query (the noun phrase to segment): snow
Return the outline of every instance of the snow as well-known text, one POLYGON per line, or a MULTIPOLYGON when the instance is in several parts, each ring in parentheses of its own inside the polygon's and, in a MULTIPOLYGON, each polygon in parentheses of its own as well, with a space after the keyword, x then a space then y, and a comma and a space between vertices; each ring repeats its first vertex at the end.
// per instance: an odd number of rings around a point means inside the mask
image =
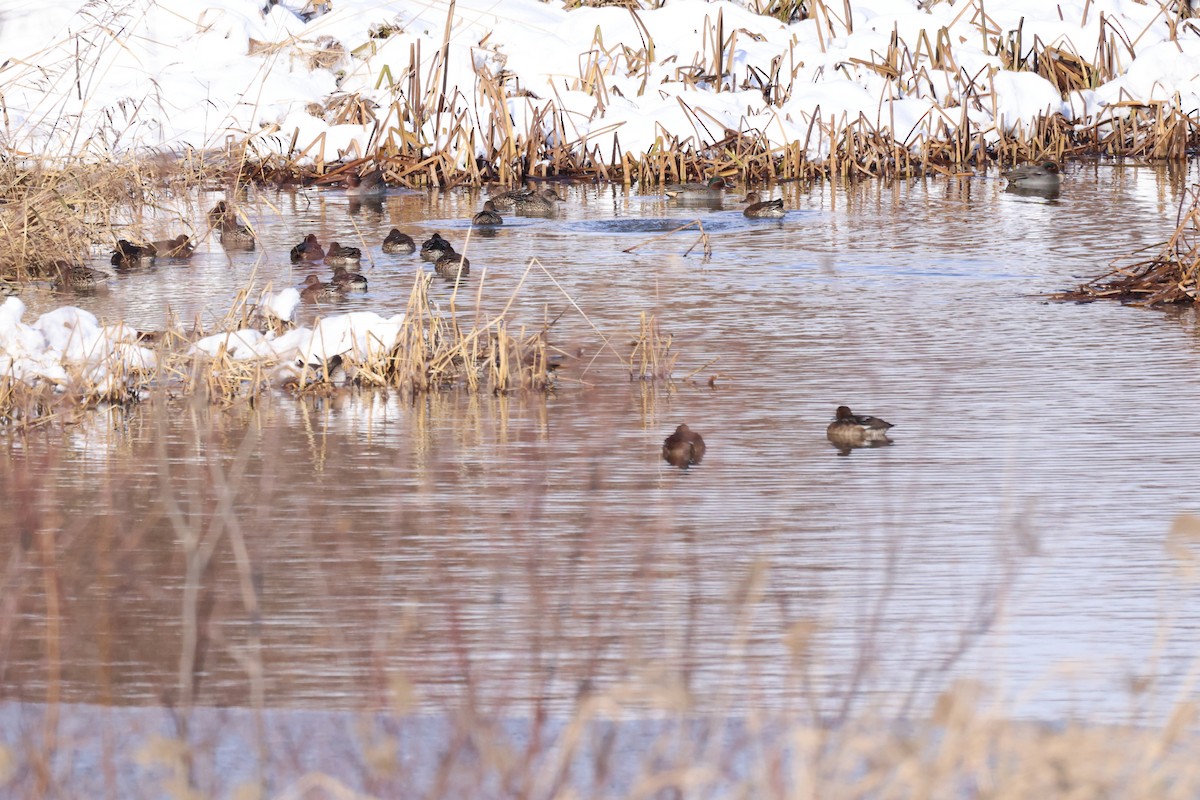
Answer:
MULTIPOLYGON (((852 25, 825 17, 785 24, 729 0, 668 0, 658 9, 576 8, 532 0, 458 0, 446 43, 446 99, 454 112, 431 118, 421 133, 434 147, 446 142, 448 122, 464 110, 482 148, 496 110, 507 112, 520 134, 548 104, 560 109, 567 133, 609 157, 615 140, 624 152, 646 152, 665 134, 703 145, 724 137, 724 128, 762 131, 775 146, 805 135, 812 119, 862 120, 914 143, 931 131, 953 132, 963 115, 935 109, 954 107, 970 81, 987 88, 991 103, 969 115, 984 133, 1027 127, 1041 114, 1062 113, 1072 124, 1093 124, 1116 101, 1177 101, 1186 112, 1200 108, 1200 44, 1193 22, 1179 25, 1179 42, 1169 41, 1169 14, 1157 3, 1126 0, 1011 0, 986 7, 993 30, 983 35, 976 5, 965 0, 921 3, 916 0, 852 0, 852 25), (1032 73, 1005 70, 994 54, 998 43, 1016 43, 1025 55, 1036 45, 1058 47, 1095 62, 1102 14, 1109 32, 1120 31, 1133 45, 1115 50, 1121 73, 1088 97, 1073 96, 1065 103, 1051 85, 1032 73), (937 42, 943 28, 955 69, 934 70, 925 47, 898 79, 887 78, 868 64, 881 63, 895 34, 908 54, 917 54, 919 41, 937 42), (717 21, 726 35, 721 60, 733 70, 718 85, 702 78, 712 72, 717 21), (480 74, 508 76, 500 110, 480 89, 480 74), (762 97, 763 76, 776 74, 785 99, 776 107, 762 97), (595 71, 603 75, 603 90, 588 83, 595 71)), ((126 0, 120 3, 43 8, 24 4, 4 11, 0 49, 10 57, 2 70, 8 121, 0 136, 15 151, 105 154, 140 148, 223 147, 227 136, 253 135, 261 150, 286 150, 295 132, 301 149, 325 136, 325 159, 366 149, 373 125, 334 125, 309 113, 308 106, 353 93, 377 105, 382 120, 394 101, 424 103, 428 97, 405 97, 414 70, 428 92, 447 28, 447 3, 396 4, 387 0, 337 0, 333 12, 304 21, 299 1, 268 7, 258 0, 126 0), (395 32, 388 38, 372 38, 371 31, 387 25, 395 32)), ((828 137, 815 137, 813 157, 827 156, 828 137)))
MULTIPOLYGON (((1127 112, 1130 102, 1165 102, 1193 115, 1200 106, 1200 27, 1190 19, 1178 25, 1178 40, 1170 40, 1171 11, 1159 3, 1136 0, 1008 0, 987 5, 988 31, 979 29, 980 5, 966 0, 850 0, 851 20, 822 17, 786 24, 730 0, 666 0, 656 9, 576 8, 534 0, 458 0, 448 26, 445 0, 400 5, 389 0, 336 0, 333 12, 305 20, 301 0, 272 5, 256 0, 127 0, 111 3, 11 4, 0 13, 0 69, 5 107, 0 143, 11 152, 101 158, 132 151, 219 147, 247 136, 261 153, 324 141, 324 160, 365 152, 369 143, 397 123, 392 104, 432 104, 444 69, 446 114, 431 115, 419 133, 433 149, 445 146, 461 113, 480 151, 455 153, 459 163, 485 152, 488 137, 504 135, 504 115, 521 136, 541 117, 540 136, 554 137, 559 119, 567 138, 600 154, 645 153, 673 137, 698 147, 723 139, 728 129, 760 133, 772 147, 806 140, 812 160, 828 157, 831 137, 813 125, 858 123, 889 131, 902 145, 917 148, 930 136, 952 136, 965 117, 988 139, 1030 127, 1043 115, 1060 114, 1071 124, 1090 125, 1127 112), (1007 70, 996 52, 1053 46, 1095 63, 1102 34, 1113 40, 1117 74, 1105 84, 1062 97, 1048 81, 1033 72, 1007 70), (381 125, 333 124, 312 111, 348 94, 374 104, 381 125), (902 74, 891 76, 883 65, 896 37, 902 74), (928 47, 943 41, 949 48, 945 63, 933 63, 928 47), (484 78, 505 76, 499 97, 483 90, 484 78), (714 52, 718 23, 725 36, 720 53, 714 52), (407 97, 416 75, 423 96, 407 97), (712 76, 718 60, 728 71, 719 81, 712 76)), ((65 306, 26 324, 22 301, 10 297, 0 307, 0 374, 19 381, 64 386, 81 371, 98 386, 118 388, 129 373, 154 369, 156 353, 138 345, 136 332, 124 325, 103 325, 87 311, 65 306)), ((223 332, 194 342, 193 355, 316 365, 336 356, 377 356, 395 345, 404 317, 359 312, 322 318, 313 327, 266 333, 251 329, 223 332)), ((292 322, 300 297, 295 287, 264 295, 259 312, 269 321, 292 322)))
POLYGON ((124 324, 102 326, 92 314, 82 309, 66 306, 43 314, 31 325, 21 321, 27 308, 17 297, 8 297, 0 307, 0 377, 34 386, 49 384, 61 388, 69 384, 72 374, 82 375, 90 387, 99 387, 99 394, 109 394, 130 374, 151 371, 158 365, 155 352, 137 344, 137 331, 124 324))

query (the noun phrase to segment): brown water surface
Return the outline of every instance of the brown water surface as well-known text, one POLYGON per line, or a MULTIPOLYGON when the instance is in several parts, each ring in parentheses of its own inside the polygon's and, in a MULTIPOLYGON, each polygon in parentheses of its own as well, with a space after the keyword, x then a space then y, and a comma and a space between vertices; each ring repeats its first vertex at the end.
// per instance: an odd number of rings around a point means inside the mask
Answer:
MULTIPOLYGON (((626 691, 629 705, 723 711, 792 705, 834 719, 848 698, 902 714, 959 676, 993 684, 1017 715, 1109 718, 1136 704, 1130 680, 1147 679, 1167 696, 1191 668, 1198 630, 1185 614, 1198 593, 1165 544, 1175 516, 1197 510, 1200 362, 1195 314, 1047 303, 1042 297, 1170 235, 1183 182, 1160 171, 1100 164, 1070 167, 1058 199, 1008 195, 997 178, 774 189, 792 209, 783 221, 746 221, 732 193, 719 208, 687 206, 611 186, 563 186, 567 201, 554 219, 512 217, 494 236, 470 235, 471 274, 453 302, 465 319, 512 304, 513 319, 534 328, 557 317, 550 339, 573 357, 550 396, 393 395, 349 392, 307 402, 280 396, 228 412, 185 400, 103 411, 65 430, 3 440, 0 551, 9 554, 0 602, 0 687, 7 699, 143 705, 192 699, 201 705, 442 710, 467 701, 523 716, 539 703, 564 708, 583 692, 626 691), (626 357, 642 311, 654 313, 679 354, 674 386, 630 381, 613 353, 626 357), (894 446, 840 454, 823 433, 839 403, 892 421, 894 446), (660 460, 661 440, 684 420, 705 436, 703 464, 681 472, 660 460), (712 258, 683 254, 696 238, 688 231, 623 250, 696 218, 710 235, 712 258)), ((163 326, 168 314, 214 322, 246 284, 297 285, 311 269, 293 269, 286 253, 306 233, 370 247, 369 291, 301 314, 403 310, 420 259, 382 254, 378 243, 394 224, 421 240, 436 230, 461 247, 481 195, 396 193, 373 205, 311 191, 262 197, 255 205, 260 250, 228 254, 208 240, 191 262, 115 276, 108 291, 74 299, 29 292, 31 315, 67 302, 143 327, 163 326)), ((433 294, 448 309, 453 288, 439 281, 433 294)))

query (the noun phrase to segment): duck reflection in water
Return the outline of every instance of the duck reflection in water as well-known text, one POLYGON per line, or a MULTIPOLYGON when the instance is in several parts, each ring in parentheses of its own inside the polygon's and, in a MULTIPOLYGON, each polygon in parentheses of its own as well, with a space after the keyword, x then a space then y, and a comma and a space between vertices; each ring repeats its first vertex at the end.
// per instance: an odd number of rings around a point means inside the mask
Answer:
POLYGON ((673 466, 683 469, 700 464, 707 448, 700 434, 692 430, 685 424, 680 424, 674 432, 664 440, 662 451, 662 458, 673 466))

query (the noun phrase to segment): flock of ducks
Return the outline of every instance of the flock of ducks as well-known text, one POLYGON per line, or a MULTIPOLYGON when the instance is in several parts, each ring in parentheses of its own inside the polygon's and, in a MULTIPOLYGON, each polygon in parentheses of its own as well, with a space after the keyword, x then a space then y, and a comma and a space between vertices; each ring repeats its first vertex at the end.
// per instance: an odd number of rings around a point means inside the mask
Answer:
MULTIPOLYGON (((333 241, 325 248, 314 234, 309 234, 289 251, 292 264, 320 264, 334 269, 328 283, 314 273, 307 276, 300 290, 302 300, 311 302, 334 298, 350 291, 367 289, 367 278, 348 269, 360 265, 362 250, 333 241)), ((502 210, 533 215, 551 215, 563 200, 553 189, 527 187, 490 196, 472 220, 476 227, 503 226, 502 210)), ((855 414, 848 406, 839 406, 826 431, 827 439, 845 454, 850 448, 875 447, 893 443, 887 433, 894 425, 874 416, 855 414)), ((187 235, 181 234, 174 238, 140 245, 121 239, 112 255, 111 263, 119 268, 131 268, 152 263, 155 258, 187 259, 196 248, 187 235)), ((1053 160, 1019 166, 1003 173, 1009 189, 1056 193, 1060 186, 1060 169, 1053 160)), ((662 444, 662 458, 671 465, 683 469, 700 464, 707 450, 702 436, 682 423, 662 444)), ((419 247, 421 259, 433 263, 436 274, 455 280, 469 273, 470 261, 436 232, 419 247)), ((253 231, 241 221, 225 201, 218 202, 207 216, 225 248, 253 249, 256 243, 253 231)), ((669 185, 664 191, 669 198, 719 198, 730 185, 720 176, 701 183, 669 185)), ((782 199, 764 199, 756 192, 749 192, 744 199, 743 215, 752 219, 779 219, 787 214, 782 199)), ((345 190, 352 196, 383 193, 385 187, 377 173, 363 178, 353 174, 344 179, 345 190)), ((382 242, 382 251, 391 254, 411 254, 418 251, 415 239, 394 227, 382 242)), ((82 284, 91 285, 95 279, 87 280, 88 270, 80 273, 82 284)))
MULTIPOLYGON (((311 302, 333 299, 347 292, 367 289, 367 277, 349 270, 360 265, 362 254, 359 248, 344 246, 334 240, 324 247, 314 234, 309 234, 289 251, 292 264, 322 264, 335 270, 327 282, 315 273, 307 275, 300 288, 301 300, 311 302)), ((472 219, 473 226, 492 228, 505 224, 499 211, 511 211, 525 215, 551 216, 564 199, 552 188, 540 189, 528 187, 491 195, 472 219)), ((131 269, 152 265, 157 258, 186 259, 194 252, 195 246, 186 234, 171 239, 140 245, 121 238, 111 257, 111 264, 119 269, 131 269)), ((251 250, 256 247, 256 238, 251 228, 240 220, 237 212, 223 199, 208 212, 208 222, 225 248, 251 250)), ((420 246, 420 258, 433 264, 436 275, 455 280, 470 273, 470 261, 437 232, 420 246)), ((750 192, 744 199, 744 216, 755 219, 780 219, 786 214, 782 199, 762 200, 757 192, 750 192)), ((675 184, 666 188, 667 197, 698 196, 718 197, 730 186, 723 178, 717 177, 701 184, 675 184)), ((377 172, 367 176, 349 175, 342 181, 347 194, 360 197, 385 192, 385 185, 377 172)), ((417 251, 417 245, 411 236, 393 228, 381 244, 383 252, 391 254, 410 254, 417 251)), ((94 284, 94 275, 88 274, 76 287, 94 284)))

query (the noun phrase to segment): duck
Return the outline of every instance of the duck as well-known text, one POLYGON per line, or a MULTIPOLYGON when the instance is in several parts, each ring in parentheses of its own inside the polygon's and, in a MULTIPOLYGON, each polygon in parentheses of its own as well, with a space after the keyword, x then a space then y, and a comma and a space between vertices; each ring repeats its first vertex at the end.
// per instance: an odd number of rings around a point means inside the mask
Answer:
POLYGON ((453 252, 453 246, 436 232, 427 240, 422 244, 420 254, 423 260, 431 262, 435 262, 445 254, 453 252))
POLYGON ((368 285, 367 280, 363 275, 356 273, 351 273, 343 266, 336 266, 331 281, 332 287, 343 290, 351 289, 358 290, 366 290, 368 285))
POLYGON ((208 212, 208 219, 211 227, 218 228, 222 226, 232 213, 227 201, 221 200, 215 204, 213 208, 208 212))
POLYGON ((483 210, 474 215, 472 221, 474 226, 498 226, 503 224, 503 219, 497 211, 496 207, 493 201, 489 200, 484 203, 483 210))
POLYGON ((1047 190, 1057 190, 1061 185, 1060 168, 1055 162, 1047 160, 1039 163, 1022 165, 1001 174, 1008 182, 1008 186, 1024 189, 1047 190))
POLYGON ((386 185, 383 180, 383 172, 379 170, 374 170, 362 176, 352 173, 344 179, 343 184, 347 195, 354 197, 376 196, 386 193, 386 185))
POLYGON ((856 447, 873 446, 892 443, 886 432, 894 425, 874 416, 854 414, 848 406, 839 406, 836 411, 835 420, 828 425, 826 433, 829 440, 840 447, 856 447))
POLYGON ((671 184, 664 187, 664 192, 668 197, 673 199, 690 197, 705 198, 718 198, 729 185, 725 178, 719 176, 715 176, 702 183, 671 184))
POLYGON ((50 270, 54 278, 54 284, 61 290, 90 290, 95 288, 110 276, 106 274, 81 265, 72 264, 65 261, 56 261, 51 264, 50 270))
POLYGON ((330 284, 324 284, 316 274, 310 274, 306 278, 301 288, 300 295, 302 302, 313 303, 338 297, 342 294, 337 288, 330 284))
POLYGON ((782 199, 776 199, 763 201, 758 193, 752 191, 741 201, 749 204, 743 211, 744 216, 754 219, 777 219, 785 216, 785 212, 782 199))
POLYGON ((195 245, 186 234, 180 234, 171 239, 152 242, 150 246, 157 256, 176 259, 186 259, 191 257, 195 250, 195 245))
POLYGON ((692 465, 700 464, 706 451, 704 440, 700 434, 692 430, 685 424, 680 424, 675 431, 664 440, 662 448, 662 458, 673 466, 684 469, 692 465))
POLYGON ((537 215, 546 215, 553 214, 556 210, 556 204, 563 201, 553 189, 548 188, 539 193, 531 191, 526 194, 517 195, 513 199, 513 210, 518 213, 537 215))
POLYGON ((464 256, 451 249, 436 260, 435 265, 435 273, 442 277, 452 279, 469 274, 470 268, 470 261, 464 256))
POLYGON ((361 261, 361 250, 358 248, 340 246, 337 241, 333 241, 330 245, 325 254, 324 262, 329 266, 357 266, 361 261))
POLYGON ((411 236, 403 233, 398 228, 392 228, 388 235, 384 239, 382 247, 383 252, 390 253, 410 254, 414 252, 416 248, 415 242, 411 236))
POLYGON ((553 189, 547 188, 539 192, 531 186, 524 188, 510 191, 491 196, 487 200, 493 203, 493 208, 497 210, 511 210, 522 213, 538 215, 552 214, 556 208, 556 203, 563 201, 553 189))
POLYGON ((325 257, 325 252, 323 247, 319 243, 315 234, 309 233, 302 242, 293 247, 290 252, 290 259, 292 263, 309 262, 322 261, 325 257))
POLYGON ((487 198, 487 202, 491 202, 494 208, 500 210, 513 210, 517 198, 525 198, 530 196, 534 193, 534 189, 527 187, 519 189, 499 193, 487 198))
POLYGON ((226 249, 242 249, 253 250, 256 246, 256 238, 250 226, 239 223, 234 216, 227 216, 221 225, 219 237, 222 244, 226 249))
POLYGON ((153 245, 141 246, 124 239, 120 239, 117 244, 117 248, 111 255, 110 263, 118 268, 129 269, 153 265, 155 258, 155 250, 153 245))

